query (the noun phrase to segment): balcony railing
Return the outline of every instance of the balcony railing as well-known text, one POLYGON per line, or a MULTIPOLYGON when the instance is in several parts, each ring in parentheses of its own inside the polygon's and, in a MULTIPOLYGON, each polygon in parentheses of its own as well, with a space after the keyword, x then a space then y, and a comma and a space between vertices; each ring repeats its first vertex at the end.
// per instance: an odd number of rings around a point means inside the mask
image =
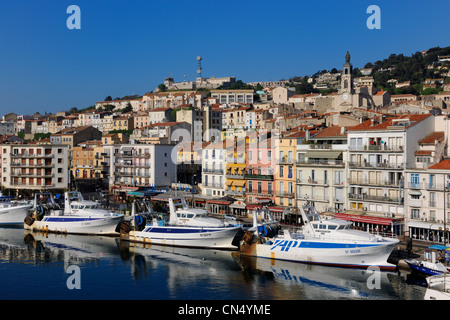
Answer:
POLYGON ((391 197, 386 195, 384 196, 377 196, 373 195, 361 194, 349 193, 347 197, 351 200, 373 201, 389 202, 402 203, 403 203, 403 198, 397 197, 391 197))
POLYGON ((400 185, 399 181, 384 179, 380 180, 363 178, 361 179, 351 179, 351 177, 348 181, 348 184, 363 185, 383 186, 397 187, 401 186, 400 185))
POLYGON ((263 180, 273 180, 273 174, 268 175, 256 174, 244 174, 244 178, 246 179, 263 180))
POLYGON ((389 145, 381 144, 379 145, 349 145, 349 150, 352 151, 403 151, 403 145, 389 145))
POLYGON ((381 162, 383 163, 377 163, 369 162, 365 161, 367 162, 349 162, 349 168, 376 168, 385 169, 383 168, 390 169, 403 169, 404 167, 404 163, 398 163, 400 164, 381 162))
POLYGON ((342 160, 329 160, 331 161, 325 160, 326 161, 320 160, 305 160, 303 161, 296 161, 296 165, 299 166, 312 166, 310 165, 317 166, 338 166, 340 167, 345 166, 345 162, 342 160))
POLYGON ((224 170, 222 169, 217 169, 207 168, 203 168, 203 172, 205 173, 209 173, 222 174, 224 173, 224 170))

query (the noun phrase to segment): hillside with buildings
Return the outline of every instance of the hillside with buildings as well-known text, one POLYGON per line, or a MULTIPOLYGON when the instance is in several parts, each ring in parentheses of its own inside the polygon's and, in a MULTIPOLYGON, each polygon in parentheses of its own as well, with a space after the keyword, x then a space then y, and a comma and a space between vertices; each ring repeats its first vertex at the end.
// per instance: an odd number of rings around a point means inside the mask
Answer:
POLYGON ((299 206, 310 200, 314 201, 319 211, 352 221, 356 227, 410 235, 417 239, 440 241, 449 219, 447 212, 450 187, 448 142, 450 93, 448 67, 450 59, 448 48, 440 49, 434 48, 408 57, 394 55, 359 69, 353 67, 350 52, 343 56, 340 68, 308 77, 272 82, 261 81, 243 84, 234 76, 204 78, 199 71, 196 81, 175 82, 173 78, 165 79, 164 86, 141 95, 92 102, 92 107, 42 115, 38 113, 30 115, 12 112, 3 115, 0 125, 0 180, 2 189, 23 194, 39 190, 57 192, 69 188, 69 181, 100 181, 115 199, 149 195, 155 201, 164 201, 164 195, 156 195, 156 190, 188 190, 195 193, 195 204, 218 214, 231 213, 244 217, 257 206, 267 205, 277 220, 295 221, 299 206))

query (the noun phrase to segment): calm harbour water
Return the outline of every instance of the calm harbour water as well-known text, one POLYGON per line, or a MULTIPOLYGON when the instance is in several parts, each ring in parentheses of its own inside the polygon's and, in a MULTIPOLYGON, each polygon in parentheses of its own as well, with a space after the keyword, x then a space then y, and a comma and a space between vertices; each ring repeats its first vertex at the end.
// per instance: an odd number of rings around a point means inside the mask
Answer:
POLYGON ((129 243, 113 237, 105 237, 30 233, 19 228, 0 228, 0 300, 56 299, 107 300, 125 299, 142 300, 320 300, 354 299, 363 300, 422 300, 426 289, 420 285, 406 281, 406 277, 390 272, 379 272, 375 281, 367 280, 373 275, 363 270, 317 266, 253 258, 242 258, 237 252, 152 246, 129 243), (77 266, 75 272, 66 272, 70 266, 77 266), (80 288, 68 289, 72 284, 79 284, 80 288), (374 289, 369 289, 368 282, 377 285, 374 289))

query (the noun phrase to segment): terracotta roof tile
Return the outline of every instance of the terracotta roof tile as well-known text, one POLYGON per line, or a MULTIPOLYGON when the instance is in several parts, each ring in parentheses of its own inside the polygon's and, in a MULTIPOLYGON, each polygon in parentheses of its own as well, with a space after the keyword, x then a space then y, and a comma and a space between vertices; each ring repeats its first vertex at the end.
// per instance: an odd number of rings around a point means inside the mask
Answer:
POLYGON ((450 169, 450 160, 442 160, 442 161, 436 164, 429 167, 428 169, 450 169))

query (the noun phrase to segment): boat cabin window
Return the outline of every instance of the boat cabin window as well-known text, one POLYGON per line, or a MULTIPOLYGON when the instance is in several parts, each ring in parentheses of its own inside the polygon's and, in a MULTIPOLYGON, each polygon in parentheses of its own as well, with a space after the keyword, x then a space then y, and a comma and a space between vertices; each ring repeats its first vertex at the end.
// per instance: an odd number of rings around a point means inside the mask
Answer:
POLYGON ((187 218, 191 218, 190 219, 194 217, 194 214, 187 214, 187 218))
POLYGON ((337 225, 328 225, 328 229, 331 230, 335 230, 337 227, 337 225))

